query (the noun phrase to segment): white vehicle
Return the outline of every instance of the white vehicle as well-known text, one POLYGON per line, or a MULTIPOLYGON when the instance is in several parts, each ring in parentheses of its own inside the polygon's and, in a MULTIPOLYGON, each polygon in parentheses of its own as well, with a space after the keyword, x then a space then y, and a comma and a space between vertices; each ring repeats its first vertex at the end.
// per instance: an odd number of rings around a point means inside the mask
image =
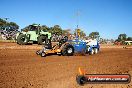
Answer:
POLYGON ((90 40, 85 40, 87 47, 87 51, 90 55, 97 54, 100 48, 98 41, 95 39, 88 39, 90 40))

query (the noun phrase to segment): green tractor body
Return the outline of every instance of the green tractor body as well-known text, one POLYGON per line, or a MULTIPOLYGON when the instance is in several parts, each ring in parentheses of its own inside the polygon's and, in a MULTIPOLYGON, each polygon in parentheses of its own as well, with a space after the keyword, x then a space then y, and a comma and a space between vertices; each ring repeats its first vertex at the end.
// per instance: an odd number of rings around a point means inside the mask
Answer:
POLYGON ((30 25, 28 29, 28 30, 17 33, 16 38, 18 44, 23 45, 24 45, 31 41, 34 42, 38 42, 38 44, 44 44, 49 40, 51 39, 51 33, 47 32, 45 32, 42 30, 41 30, 39 25, 35 26, 37 25, 30 25))

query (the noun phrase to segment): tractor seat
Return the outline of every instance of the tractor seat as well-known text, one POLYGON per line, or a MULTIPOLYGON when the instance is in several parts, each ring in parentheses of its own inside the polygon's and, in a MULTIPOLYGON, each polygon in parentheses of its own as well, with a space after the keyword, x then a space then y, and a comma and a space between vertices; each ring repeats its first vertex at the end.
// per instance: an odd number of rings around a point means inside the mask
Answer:
POLYGON ((45 47, 47 49, 52 49, 52 45, 50 44, 46 44, 45 47))
POLYGON ((68 41, 65 39, 61 39, 59 42, 59 46, 60 46, 66 42, 68 41))

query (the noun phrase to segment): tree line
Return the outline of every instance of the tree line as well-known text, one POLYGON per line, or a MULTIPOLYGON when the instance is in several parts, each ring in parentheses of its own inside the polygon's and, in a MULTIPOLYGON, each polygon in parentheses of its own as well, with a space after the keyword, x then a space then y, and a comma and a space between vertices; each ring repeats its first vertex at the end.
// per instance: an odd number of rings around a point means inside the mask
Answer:
POLYGON ((19 26, 14 22, 8 22, 8 21, 1 18, 0 19, 0 34, 2 38, 2 39, 9 40, 15 39, 16 33, 18 32, 19 26))
MULTIPOLYGON (((43 26, 40 26, 40 29, 46 32, 49 32, 55 35, 64 35, 68 36, 72 35, 76 36, 78 34, 80 38, 99 38, 100 36, 99 37, 99 32, 92 32, 87 36, 85 32, 81 29, 78 28, 77 30, 76 28, 72 34, 71 29, 63 29, 58 25, 54 25, 53 27, 49 27, 45 25, 41 25, 43 26)), ((9 22, 5 19, 0 18, 0 36, 1 34, 4 38, 5 37, 6 40, 10 40, 14 39, 17 32, 18 32, 19 26, 17 23, 13 22, 9 22)), ((26 27, 22 29, 22 31, 27 30, 28 30, 29 25, 27 26, 26 27)))
POLYGON ((130 36, 126 37, 128 36, 124 33, 121 34, 120 33, 118 37, 115 41, 115 43, 125 44, 125 41, 132 41, 132 37, 128 37, 130 36))
MULTIPOLYGON (((62 35, 66 36, 75 35, 73 36, 79 35, 80 38, 95 38, 93 39, 98 38, 100 37, 99 32, 92 32, 87 36, 85 32, 81 29, 79 27, 77 30, 76 28, 72 34, 71 29, 63 29, 58 25, 54 25, 53 27, 49 27, 45 25, 41 25, 43 26, 40 26, 40 29, 46 32, 50 32, 53 36, 53 34, 58 35, 62 35)), ((27 26, 21 30, 25 31, 23 30, 28 30, 29 26, 30 25, 27 26)), ((34 25, 34 24, 33 23, 33 25, 34 25)))
MULTIPOLYGON (((42 25, 41 24, 40 29, 46 32, 49 32, 53 34, 51 35, 62 35, 66 36, 75 35, 73 36, 79 35, 80 38, 84 38, 86 39, 91 38, 100 40, 101 39, 103 38, 100 38, 100 36, 99 32, 92 32, 88 34, 90 35, 86 35, 86 34, 82 29, 78 29, 80 28, 74 30, 74 32, 71 32, 71 29, 62 29, 60 25, 54 25, 53 27, 49 27, 46 25, 42 25)), ((9 22, 5 19, 0 18, 0 35, 2 35, 6 38, 5 39, 9 40, 14 39, 17 32, 18 32, 19 26, 17 23, 13 22, 9 22)), ((132 41, 132 37, 127 37, 127 35, 125 34, 119 34, 118 38, 114 41, 119 42, 123 42, 128 40, 129 42, 129 40, 132 41)), ((24 28, 21 30, 23 31, 28 29, 29 25, 24 28)))

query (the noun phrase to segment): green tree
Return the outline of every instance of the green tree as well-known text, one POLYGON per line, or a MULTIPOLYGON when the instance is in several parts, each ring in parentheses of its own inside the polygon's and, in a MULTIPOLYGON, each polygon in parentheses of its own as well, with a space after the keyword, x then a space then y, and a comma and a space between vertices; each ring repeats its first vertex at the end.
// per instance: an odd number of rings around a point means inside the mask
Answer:
POLYGON ((19 27, 15 22, 11 22, 9 23, 10 27, 13 27, 15 29, 19 29, 19 27))
POLYGON ((91 32, 89 35, 90 38, 98 39, 97 38, 99 39, 100 35, 99 36, 99 32, 91 32))
POLYGON ((7 22, 7 21, 0 18, 0 25, 1 27, 5 27, 10 29, 13 30, 11 29, 15 30, 20 28, 19 27, 15 22, 7 22))
POLYGON ((81 30, 80 35, 81 37, 85 37, 86 35, 83 30, 82 32, 81 30))
POLYGON ((62 30, 62 34, 65 35, 70 35, 71 34, 70 31, 72 30, 68 29, 65 29, 67 30, 62 30))
POLYGON ((62 28, 58 25, 53 26, 55 27, 51 27, 52 32, 50 33, 61 35, 62 33, 62 28))
POLYGON ((50 28, 48 26, 44 25, 42 25, 41 28, 43 31, 49 32, 50 28))
POLYGON ((125 41, 127 39, 127 35, 125 34, 120 34, 118 37, 118 41, 125 41))
POLYGON ((2 26, 6 25, 6 21, 0 18, 0 26, 2 26))
POLYGON ((132 41, 132 37, 128 37, 127 39, 128 41, 132 41))
POLYGON ((18 31, 19 27, 15 22, 9 22, 5 20, 0 18, 0 33, 1 31, 2 35, 5 35, 6 39, 10 40, 11 39, 15 39, 15 36, 18 31))

